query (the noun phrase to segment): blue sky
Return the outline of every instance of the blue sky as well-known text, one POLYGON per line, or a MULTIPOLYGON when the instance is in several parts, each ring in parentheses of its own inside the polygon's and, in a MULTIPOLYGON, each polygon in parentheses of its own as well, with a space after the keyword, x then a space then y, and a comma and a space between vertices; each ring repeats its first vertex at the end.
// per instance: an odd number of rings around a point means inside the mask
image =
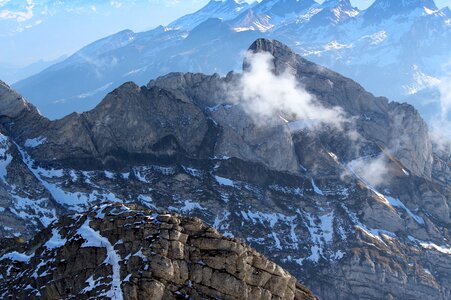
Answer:
MULTIPOLYGON (((0 0, 0 63, 5 63, 24 66, 39 60, 51 60, 65 54, 70 54, 87 44, 96 40, 124 29, 131 29, 136 32, 147 30, 161 24, 165 25, 180 16, 195 11, 204 5, 210 0, 98 0, 94 1, 82 0, 0 0)), ((367 7, 375 0, 350 0, 355 5, 362 9, 367 7)), ((451 0, 435 0, 438 6, 442 7, 446 5, 451 6, 451 0)))

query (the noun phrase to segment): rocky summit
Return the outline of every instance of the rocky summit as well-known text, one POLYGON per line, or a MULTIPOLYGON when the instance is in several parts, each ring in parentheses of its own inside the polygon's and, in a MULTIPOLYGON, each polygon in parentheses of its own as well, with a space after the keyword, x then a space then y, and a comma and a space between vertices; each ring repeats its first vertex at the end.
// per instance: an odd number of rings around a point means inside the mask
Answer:
POLYGON ((47 120, 29 103, 5 84, 0 84, 0 211, 3 276, 0 280, 4 291, 18 296, 44 294, 52 297, 82 292, 113 295, 119 290, 133 298, 152 292, 165 296, 179 292, 194 297, 259 296, 294 297, 303 291, 286 272, 290 273, 323 299, 449 299, 451 282, 450 209, 451 202, 449 148, 433 144, 426 124, 414 107, 371 95, 357 83, 337 73, 304 59, 279 41, 258 38, 250 47, 241 73, 231 72, 225 76, 188 73, 170 73, 141 86, 128 82, 111 92, 92 111, 72 114, 55 121, 47 120), (213 230, 191 229, 188 219, 137 212, 123 212, 123 205, 107 209, 110 215, 91 209, 112 202, 197 217, 227 237, 239 238, 286 270, 261 268, 268 280, 257 284, 247 282, 245 278, 253 278, 254 257, 260 257, 236 241, 220 237, 213 230), (185 227, 186 243, 162 233, 146 241, 136 237, 150 237, 158 221, 162 226, 185 227), (205 261, 205 278, 215 275, 204 283, 204 270, 182 269, 189 264, 198 265, 199 260, 205 261), (20 241, 30 239, 41 230, 31 243, 20 247, 20 241), (66 287, 54 278, 71 278, 66 287), (287 282, 274 289, 273 280, 287 282), (205 236, 212 234, 212 244, 205 243, 205 236), (214 250, 223 247, 234 253, 214 250), (88 235, 98 240, 90 242, 88 235))
POLYGON ((179 215, 139 209, 118 204, 106 204, 92 209, 87 213, 64 217, 39 234, 31 241, 23 246, 23 253, 13 252, 1 257, 0 273, 5 284, 0 287, 0 293, 3 299, 65 299, 69 298, 84 299, 100 298, 127 299, 288 299, 311 300, 317 299, 308 289, 298 283, 296 279, 274 263, 236 239, 226 238, 197 218, 186 218, 179 215))

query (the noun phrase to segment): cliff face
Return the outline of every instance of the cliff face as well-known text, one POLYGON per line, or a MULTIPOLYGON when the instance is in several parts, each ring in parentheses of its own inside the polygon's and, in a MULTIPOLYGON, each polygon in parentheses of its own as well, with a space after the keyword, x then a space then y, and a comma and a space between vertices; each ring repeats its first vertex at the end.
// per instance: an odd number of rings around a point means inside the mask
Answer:
MULTIPOLYGON (((382 145, 388 149, 393 149, 394 155, 415 175, 430 178, 432 167, 432 146, 428 131, 427 125, 416 110, 410 105, 393 102, 388 103, 388 99, 375 97, 366 91, 357 83, 351 80, 302 58, 286 46, 276 41, 264 39, 259 39, 250 46, 250 50, 254 52, 266 52, 277 58, 274 62, 274 69, 276 73, 281 74, 287 70, 291 70, 308 91, 317 96, 318 100, 327 105, 338 106, 351 116, 356 117, 356 126, 364 137, 382 145)), ((244 70, 248 67, 245 61, 244 70)))
MULTIPOLYGON (((122 154, 130 156, 136 155, 158 159, 176 156, 185 156, 191 158, 201 158, 230 156, 249 161, 261 162, 272 169, 297 173, 299 169, 290 134, 283 122, 279 122, 279 126, 257 127, 240 106, 230 108, 221 104, 230 100, 231 90, 239 88, 234 83, 240 80, 240 74, 230 74, 225 78, 195 74, 179 74, 175 73, 152 81, 145 87, 139 87, 132 83, 126 83, 111 93, 94 110, 81 114, 73 114, 54 122, 38 117, 37 111, 21 98, 12 105, 11 98, 20 97, 12 91, 8 97, 4 96, 4 114, 17 120, 8 126, 10 132, 24 142, 27 138, 46 137, 47 141, 38 148, 30 149, 30 153, 42 163, 56 166, 65 164, 74 165, 76 156, 81 167, 92 165, 111 167, 123 163, 122 154), (218 130, 212 120, 220 125, 222 132, 213 150, 212 139, 218 130), (23 112, 23 117, 18 119, 19 112, 23 112)), ((412 106, 393 103, 388 103, 388 99, 374 97, 353 81, 304 59, 279 42, 273 40, 259 39, 251 45, 249 50, 256 53, 265 52, 273 56, 274 71, 277 76, 289 70, 301 84, 323 104, 329 107, 339 107, 355 122, 354 127, 364 139, 384 149, 388 149, 413 175, 430 178, 432 170, 432 147, 426 124, 412 106)), ((248 69, 248 62, 244 62, 244 70, 248 69)))
POLYGON ((249 52, 271 55, 271 80, 259 86, 262 90, 288 80, 309 95, 321 112, 339 111, 345 121, 340 128, 332 125, 320 115, 308 119, 286 111, 286 104, 279 100, 285 96, 285 89, 271 98, 282 106, 265 115, 263 125, 255 120, 238 92, 250 71, 250 57, 245 61, 243 73, 230 73, 226 76, 196 74, 171 73, 140 87, 132 83, 124 84, 111 93, 94 110, 81 114, 73 114, 55 122, 45 119, 22 98, 6 86, 2 86, 0 130, 4 137, 1 147, 1 220, 7 230, 0 232, 4 245, 14 244, 17 237, 28 238, 64 213, 82 213, 105 202, 136 203, 148 208, 166 210, 198 217, 224 234, 240 238, 305 283, 323 299, 357 299, 364 293, 369 299, 394 298, 399 299, 450 298, 450 221, 449 155, 445 152, 433 152, 425 123, 411 106, 374 97, 355 82, 303 59, 279 42, 271 40, 256 40, 249 52))
POLYGON ((34 239, 24 246, 23 253, 14 252, 4 255, 0 262, 3 283, 0 289, 1 298, 42 299, 61 299, 69 298, 86 299, 106 297, 117 299, 178 299, 182 298, 199 299, 317 299, 308 289, 298 283, 296 279, 280 267, 238 240, 224 237, 211 227, 204 225, 200 219, 186 218, 178 215, 131 208, 120 204, 112 205, 105 204, 84 214, 64 217, 41 233, 34 239))

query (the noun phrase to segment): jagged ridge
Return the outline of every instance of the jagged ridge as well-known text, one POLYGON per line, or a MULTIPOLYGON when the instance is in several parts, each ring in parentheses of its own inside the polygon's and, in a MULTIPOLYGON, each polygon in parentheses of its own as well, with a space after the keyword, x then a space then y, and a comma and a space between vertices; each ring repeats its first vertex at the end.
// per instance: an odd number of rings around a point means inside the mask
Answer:
POLYGON ((1 298, 53 299, 72 298, 82 299, 106 297, 117 299, 178 299, 187 297, 191 299, 296 299, 313 300, 317 299, 308 289, 298 283, 295 278, 254 250, 235 239, 223 237, 214 229, 203 224, 201 220, 183 217, 174 214, 162 213, 114 204, 105 204, 84 214, 63 217, 22 248, 23 254, 16 252, 5 254, 0 260, 0 272, 5 284, 0 287, 1 298))

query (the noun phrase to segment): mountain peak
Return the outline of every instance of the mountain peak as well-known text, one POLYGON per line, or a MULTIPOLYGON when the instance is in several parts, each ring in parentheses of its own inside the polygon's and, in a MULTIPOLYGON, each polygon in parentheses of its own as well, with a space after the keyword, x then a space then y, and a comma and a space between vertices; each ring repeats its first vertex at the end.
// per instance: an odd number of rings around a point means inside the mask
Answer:
POLYGON ((30 111, 35 111, 37 114, 37 109, 20 95, 8 86, 7 84, 0 80, 0 115, 5 116, 9 118, 14 118, 18 116, 25 110, 30 111))
POLYGON ((321 6, 324 7, 330 7, 345 6, 352 7, 350 0, 327 0, 323 2, 321 6))
MULTIPOLYGON (((319 68, 317 65, 303 58, 294 52, 291 48, 284 44, 278 41, 273 39, 259 38, 249 47, 248 51, 252 53, 258 53, 265 52, 269 54, 274 57, 273 63, 275 68, 273 69, 275 74, 283 74, 287 70, 296 70, 300 67, 305 70, 309 70, 313 72, 317 72, 321 69, 321 72, 326 72, 326 68, 319 68)), ((250 66, 249 60, 245 59, 243 63, 243 70, 249 70, 250 66)))
POLYGON ((275 10, 279 10, 282 8, 287 12, 291 10, 293 12, 299 11, 299 9, 303 9, 307 7, 312 6, 316 2, 313 0, 275 0, 277 1, 271 0, 263 0, 256 6, 259 10, 264 11, 275 10))
MULTIPOLYGON (((289 61, 291 57, 297 56, 289 47, 282 43, 276 40, 263 38, 259 38, 250 45, 248 51, 254 53, 266 52, 270 54, 274 57, 277 62, 282 61, 289 61)), ((250 65, 247 59, 245 59, 243 65, 243 70, 249 70, 250 65)), ((279 68, 275 68, 276 73, 285 71, 279 68)))
POLYGON ((377 0, 366 10, 366 16, 372 17, 376 19, 390 17, 397 14, 405 14, 417 9, 421 9, 426 8, 433 10, 437 10, 438 9, 434 1, 435 0, 399 0, 395 1, 391 0, 377 0))
POLYGON ((186 15, 176 20, 168 25, 169 28, 184 30, 190 30, 208 19, 213 18, 218 18, 222 20, 228 20, 232 19, 236 17, 242 12, 250 6, 246 1, 242 0, 212 0, 199 10, 191 14, 186 15))
POLYGON ((253 42, 249 48, 249 51, 251 51, 255 53, 260 52, 268 52, 272 54, 273 56, 277 52, 281 51, 286 52, 292 52, 292 51, 289 47, 282 43, 276 40, 272 39, 263 38, 259 38, 253 42))
POLYGON ((357 16, 361 11, 357 8, 352 6, 351 2, 348 0, 327 0, 318 6, 317 13, 311 17, 310 22, 316 26, 323 26, 336 25, 341 22, 348 20, 350 18, 357 16))

